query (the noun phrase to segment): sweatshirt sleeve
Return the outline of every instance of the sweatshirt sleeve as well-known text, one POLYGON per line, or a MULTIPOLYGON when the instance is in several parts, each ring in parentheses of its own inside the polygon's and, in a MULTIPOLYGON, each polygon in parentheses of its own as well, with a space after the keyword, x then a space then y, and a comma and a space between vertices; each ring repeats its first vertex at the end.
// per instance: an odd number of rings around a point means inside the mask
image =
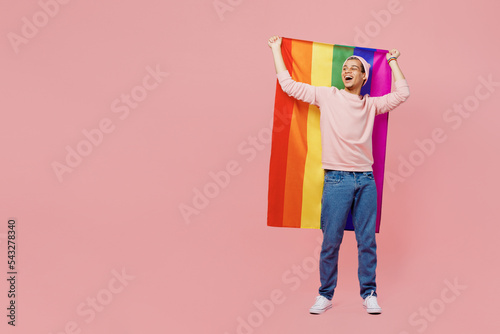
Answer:
POLYGON ((395 81, 395 91, 392 92, 383 96, 373 98, 374 103, 377 115, 385 113, 390 111, 394 109, 402 103, 407 100, 410 95, 409 86, 405 78, 395 81))
POLYGON ((288 71, 283 71, 277 74, 278 80, 283 91, 288 95, 297 99, 313 105, 318 105, 317 96, 317 87, 304 83, 294 81, 291 77, 288 71))

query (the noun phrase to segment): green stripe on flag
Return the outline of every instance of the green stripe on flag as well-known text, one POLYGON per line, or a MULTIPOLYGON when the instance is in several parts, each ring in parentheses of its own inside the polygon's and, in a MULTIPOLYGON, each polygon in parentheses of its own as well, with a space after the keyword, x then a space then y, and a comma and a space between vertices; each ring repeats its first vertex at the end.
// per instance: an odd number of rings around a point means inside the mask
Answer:
POLYGON ((344 62, 348 57, 352 56, 354 52, 354 48, 346 46, 338 45, 334 45, 333 53, 332 68, 332 80, 331 85, 337 87, 335 88, 341 89, 345 88, 342 79, 341 75, 342 71, 342 66, 344 62))

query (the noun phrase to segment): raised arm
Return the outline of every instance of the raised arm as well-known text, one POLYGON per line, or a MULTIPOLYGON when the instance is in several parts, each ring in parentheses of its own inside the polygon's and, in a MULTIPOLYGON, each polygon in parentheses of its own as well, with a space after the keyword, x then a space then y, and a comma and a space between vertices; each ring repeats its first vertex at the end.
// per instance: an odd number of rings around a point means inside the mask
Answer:
POLYGON ((316 87, 306 83, 298 82, 292 79, 283 59, 281 49, 282 37, 274 36, 268 40, 268 44, 272 51, 274 59, 274 62, 278 80, 283 92, 290 96, 307 103, 319 106, 320 100, 322 95, 317 92, 329 88, 325 87, 316 87))
POLYGON ((395 90, 391 93, 387 94, 383 96, 371 98, 375 105, 377 114, 385 113, 394 109, 402 103, 407 100, 410 95, 409 87, 407 82, 398 64, 397 59, 400 55, 400 52, 396 49, 392 49, 387 53, 386 57, 392 70, 394 81, 395 90))
POLYGON ((276 71, 277 75, 279 73, 287 70, 286 65, 285 65, 281 51, 282 38, 277 36, 273 36, 268 40, 268 44, 272 51, 276 71))
POLYGON ((386 55, 386 57, 389 62, 389 66, 391 67, 393 75, 394 81, 397 81, 401 79, 405 79, 405 78, 398 64, 397 59, 400 55, 400 52, 396 49, 391 49, 386 55))

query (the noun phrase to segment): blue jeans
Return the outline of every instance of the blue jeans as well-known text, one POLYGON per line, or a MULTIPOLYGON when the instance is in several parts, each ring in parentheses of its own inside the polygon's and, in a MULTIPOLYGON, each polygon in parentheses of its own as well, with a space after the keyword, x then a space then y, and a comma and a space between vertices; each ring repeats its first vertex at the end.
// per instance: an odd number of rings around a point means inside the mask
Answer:
POLYGON ((323 240, 320 258, 320 283, 319 294, 331 300, 337 283, 339 247, 342 241, 347 218, 350 210, 352 210, 352 218, 358 249, 358 275, 361 297, 366 298, 373 290, 376 297, 376 268, 377 262, 375 233, 377 210, 377 192, 373 172, 357 172, 325 170, 324 186, 322 199, 321 226, 323 234, 323 240))

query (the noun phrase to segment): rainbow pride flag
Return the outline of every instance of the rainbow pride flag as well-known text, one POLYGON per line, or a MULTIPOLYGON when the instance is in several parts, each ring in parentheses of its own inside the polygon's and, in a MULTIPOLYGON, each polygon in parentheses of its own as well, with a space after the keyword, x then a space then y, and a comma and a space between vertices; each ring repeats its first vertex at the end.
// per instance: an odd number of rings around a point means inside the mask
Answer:
MULTIPOLYGON (((275 100, 269 182, 267 226, 305 228, 320 228, 321 201, 324 177, 321 161, 320 112, 318 108, 288 96, 277 82, 275 100)), ((386 60, 387 50, 381 50, 348 46, 327 44, 287 38, 282 39, 282 53, 286 66, 294 80, 318 86, 334 86, 340 89, 344 88, 341 76, 342 65, 348 56, 357 55, 363 57, 371 66, 369 79, 361 91, 361 95, 381 96, 391 92, 392 74, 386 60)), ((376 232, 379 233, 381 213, 388 118, 388 113, 376 116, 372 138, 374 162, 373 169, 378 195, 378 206, 376 232)), ((345 230, 354 230, 350 213, 345 230)))

